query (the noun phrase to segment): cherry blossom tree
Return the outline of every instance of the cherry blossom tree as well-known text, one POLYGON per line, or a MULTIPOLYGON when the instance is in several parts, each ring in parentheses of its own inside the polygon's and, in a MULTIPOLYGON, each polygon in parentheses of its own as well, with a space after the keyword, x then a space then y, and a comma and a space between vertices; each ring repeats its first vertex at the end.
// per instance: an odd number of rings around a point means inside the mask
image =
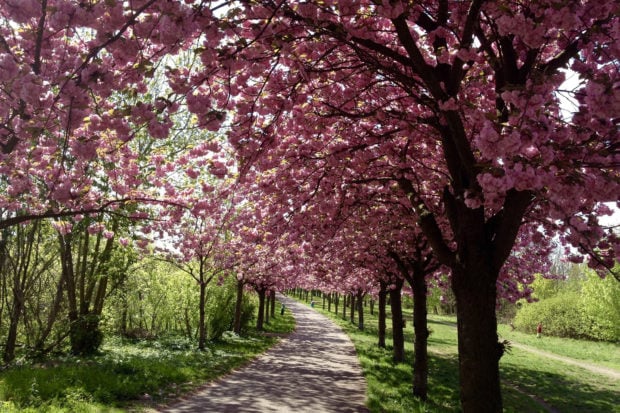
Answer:
MULTIPOLYGON (((278 266, 292 274, 290 250, 303 249, 301 232, 322 228, 321 221, 346 210, 352 191, 398 192, 397 200, 410 210, 411 227, 417 225, 439 264, 448 267, 458 315, 461 404, 465 412, 502 411, 498 363, 503 351, 497 340, 495 310, 498 294, 516 294, 515 279, 528 277, 505 266, 530 256, 520 247, 536 245, 557 235, 578 260, 588 255, 591 267, 610 270, 620 254, 620 240, 598 217, 612 213, 607 203, 619 203, 618 158, 618 64, 620 27, 618 3, 609 0, 488 2, 438 0, 424 3, 351 1, 290 2, 276 1, 208 3, 161 0, 86 2, 52 0, 3 0, 0 9, 0 119, 0 187, 0 228, 38 218, 83 215, 113 210, 122 203, 159 199, 183 205, 182 194, 172 183, 141 169, 139 145, 131 145, 139 134, 153 138, 175 137, 171 116, 182 108, 190 111, 188 127, 215 130, 224 125, 239 156, 241 177, 252 176, 273 203, 258 210, 264 216, 284 205, 280 226, 273 226, 256 245, 272 245, 280 235, 288 233, 290 245, 270 257, 253 247, 254 258, 265 258, 253 274, 261 278, 278 266), (162 95, 149 94, 148 81, 165 63, 165 57, 190 47, 199 65, 190 68, 173 65, 165 68, 170 91, 162 95), (315 220, 302 225, 296 217, 313 207, 315 220), (145 194, 141 184, 151 179, 162 185, 145 194), (565 86, 566 70, 576 73, 577 86, 565 86), (566 110, 561 95, 572 97, 575 106, 566 110), (339 202, 318 202, 329 194, 339 202)), ((201 167, 225 176, 226 160, 214 159, 201 167)), ((191 176, 198 173, 186 163, 180 167, 191 176)), ((369 231, 378 224, 377 217, 366 225, 369 231)), ((167 168, 177 164, 164 159, 167 168)))
POLYGON ((564 243, 591 257, 591 266, 610 269, 620 253, 619 238, 599 223, 598 216, 611 213, 605 202, 618 202, 618 138, 616 109, 618 104, 618 4, 602 1, 559 3, 552 1, 528 1, 509 3, 473 1, 461 2, 438 1, 416 5, 399 2, 269 2, 233 4, 225 20, 229 38, 225 47, 208 49, 211 56, 218 49, 224 69, 204 83, 230 97, 230 107, 236 110, 230 139, 247 165, 259 165, 279 187, 288 188, 284 203, 294 196, 309 197, 314 189, 310 185, 299 187, 288 179, 297 159, 316 159, 313 173, 321 175, 325 169, 342 170, 341 183, 353 174, 359 179, 389 180, 398 184, 439 263, 450 268, 453 291, 457 299, 461 403, 464 411, 502 411, 498 363, 502 353, 496 331, 497 280, 519 237, 534 243, 559 232, 564 243), (393 167, 389 176, 366 174, 368 162, 382 162, 393 167), (561 106, 559 93, 572 94, 577 106, 567 115, 561 106), (564 91, 565 72, 570 69, 579 75, 579 86, 564 91))
POLYGON ((191 45, 208 10, 195 15, 192 7, 180 2, 152 0, 129 2, 92 2, 53 0, 3 0, 0 4, 0 173, 1 179, 0 224, 2 228, 32 219, 57 217, 113 211, 121 204, 149 197, 140 186, 146 178, 138 166, 139 146, 129 144, 136 137, 148 133, 153 139, 168 136, 172 124, 170 117, 179 106, 162 96, 148 96, 148 85, 163 58, 191 45))

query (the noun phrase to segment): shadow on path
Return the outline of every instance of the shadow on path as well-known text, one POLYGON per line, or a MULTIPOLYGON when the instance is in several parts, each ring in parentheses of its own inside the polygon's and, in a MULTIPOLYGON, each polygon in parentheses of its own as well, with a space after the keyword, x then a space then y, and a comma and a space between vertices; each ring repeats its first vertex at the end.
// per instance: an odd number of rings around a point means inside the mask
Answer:
POLYGON ((230 412, 309 412, 322 413, 335 412, 364 413, 369 411, 364 407, 366 385, 352 344, 344 332, 329 319, 313 310, 286 297, 278 297, 293 314, 296 320, 296 330, 275 347, 251 364, 209 385, 188 397, 177 401, 161 411, 170 413, 193 412, 209 413, 230 412))

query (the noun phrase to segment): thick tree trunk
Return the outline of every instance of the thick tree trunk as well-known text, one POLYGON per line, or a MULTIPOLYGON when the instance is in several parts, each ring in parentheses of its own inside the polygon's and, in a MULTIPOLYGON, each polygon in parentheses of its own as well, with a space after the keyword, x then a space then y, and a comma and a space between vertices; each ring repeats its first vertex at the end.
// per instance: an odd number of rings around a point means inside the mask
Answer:
POLYGON ((385 282, 380 282, 380 287, 378 305, 378 345, 381 349, 386 347, 386 308, 387 286, 385 282))
POLYGON ((265 297, 264 314, 263 318, 265 324, 269 324, 270 320, 270 303, 271 299, 270 295, 266 290, 265 293, 265 297))
POLYGON ((403 319, 401 294, 403 283, 402 278, 393 284, 397 287, 389 291, 391 309, 392 311, 393 358, 394 362, 403 362, 405 358, 404 345, 403 319))
POLYGON ((413 392, 414 396, 422 400, 427 400, 428 390, 428 365, 427 342, 429 334, 427 326, 427 288, 424 271, 418 270, 413 272, 413 285, 412 285, 414 305, 413 319, 415 338, 414 345, 413 386, 413 392))
POLYGON ((461 406, 464 413, 485 412, 502 412, 502 402, 499 372, 499 361, 504 349, 498 342, 495 307, 496 303, 496 277, 484 271, 473 271, 467 273, 453 274, 453 290, 456 296, 458 340, 461 406))
POLYGON ((374 315, 374 311, 375 301, 376 300, 370 299, 370 314, 373 315, 374 315))
POLYGON ((271 296, 270 303, 271 304, 270 309, 270 314, 273 319, 275 316, 275 305, 276 299, 275 294, 276 296, 276 292, 275 290, 271 290, 270 295, 271 296))
POLYGON ((343 302, 342 309, 343 309, 342 313, 342 317, 345 321, 347 317, 348 316, 346 316, 348 304, 348 296, 349 295, 345 294, 343 296, 343 302))
POLYGON ((241 317, 243 297, 243 291, 244 283, 242 280, 238 280, 237 283, 236 297, 235 310, 233 326, 233 331, 237 334, 241 334, 241 317))
POLYGON ((332 297, 333 295, 334 294, 330 293, 327 295, 328 307, 328 312, 331 312, 332 301, 332 297))

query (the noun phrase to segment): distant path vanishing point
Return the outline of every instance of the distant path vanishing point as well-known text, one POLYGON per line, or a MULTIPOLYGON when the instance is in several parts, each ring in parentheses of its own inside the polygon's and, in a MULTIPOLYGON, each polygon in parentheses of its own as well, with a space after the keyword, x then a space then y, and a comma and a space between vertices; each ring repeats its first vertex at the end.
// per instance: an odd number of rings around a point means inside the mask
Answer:
POLYGON ((279 296, 296 320, 296 331, 249 365, 207 385, 199 391, 177 401, 159 411, 169 413, 281 412, 300 413, 368 413, 364 404, 367 386, 352 343, 342 330, 329 319, 306 306, 284 296, 279 296))

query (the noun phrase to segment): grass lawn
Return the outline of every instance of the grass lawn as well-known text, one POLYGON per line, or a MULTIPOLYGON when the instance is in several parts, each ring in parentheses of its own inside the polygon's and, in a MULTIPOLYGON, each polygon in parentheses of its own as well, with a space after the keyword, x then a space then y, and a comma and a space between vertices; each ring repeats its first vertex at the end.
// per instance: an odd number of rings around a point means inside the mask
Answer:
MULTIPOLYGON (((248 362, 277 342, 277 338, 270 334, 264 334, 251 331, 246 337, 227 335, 221 342, 209 343, 207 350, 203 352, 196 350, 196 343, 180 338, 133 342, 114 337, 106 339, 100 355, 85 358, 67 357, 50 360, 36 364, 26 364, 0 372, 0 412, 6 413, 19 412, 76 412, 85 413, 141 411, 148 407, 162 403, 207 381, 215 379, 248 362)), ((294 329, 294 318, 288 313, 283 316, 278 315, 265 325, 266 332, 287 333, 294 329)))
MULTIPOLYGON (((459 412, 457 339, 454 317, 429 316, 429 401, 423 404, 412 397, 413 331, 410 310, 407 310, 408 320, 405 331, 406 343, 406 362, 402 364, 393 364, 390 345, 391 324, 388 320, 387 350, 377 347, 377 317, 369 314, 369 308, 365 307, 365 331, 359 331, 356 325, 345 320, 323 310, 320 304, 314 308, 329 316, 344 329, 354 343, 368 383, 368 406, 373 413, 428 412, 459 412)), ((523 413, 546 412, 548 407, 564 413, 620 413, 620 382, 603 375, 595 374, 581 368, 533 354, 513 347, 501 360, 500 365, 505 412, 523 413)), ((534 346, 542 350, 600 365, 618 368, 619 346, 607 343, 598 343, 559 339, 529 337, 525 334, 505 334, 511 328, 501 325, 499 329, 502 339, 534 346)))

